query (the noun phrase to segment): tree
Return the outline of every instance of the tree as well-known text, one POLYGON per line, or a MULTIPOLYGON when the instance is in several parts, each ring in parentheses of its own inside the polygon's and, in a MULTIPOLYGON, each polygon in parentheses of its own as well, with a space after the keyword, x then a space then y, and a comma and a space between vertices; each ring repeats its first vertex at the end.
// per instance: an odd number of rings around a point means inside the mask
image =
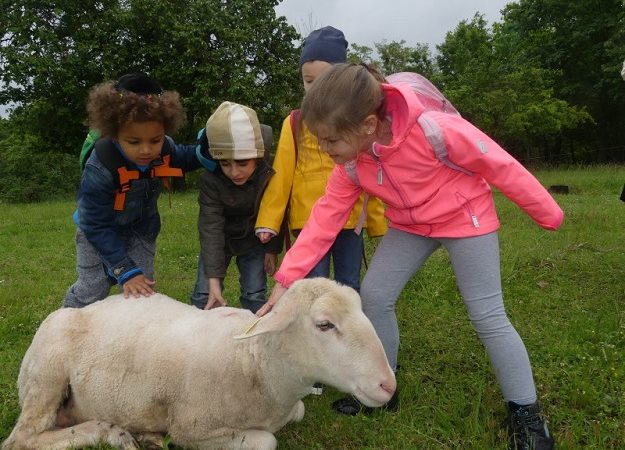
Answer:
POLYGON ((434 67, 429 48, 427 44, 418 44, 414 47, 407 47, 405 40, 398 41, 376 43, 375 46, 379 55, 382 69, 384 73, 389 74, 406 71, 419 73, 430 79, 434 72, 434 67))
POLYGON ((514 40, 516 36, 505 33, 505 28, 495 26, 495 32, 489 30, 483 16, 476 14, 471 22, 462 21, 454 31, 448 33, 445 40, 438 48, 439 53, 437 60, 441 72, 439 80, 447 95, 463 115, 496 139, 513 154, 527 162, 548 160, 560 162, 562 135, 566 130, 573 130, 583 123, 591 122, 591 118, 583 108, 572 106, 567 101, 557 98, 554 93, 554 72, 531 64, 523 55, 514 40))
POLYGON ((530 65, 543 68, 553 74, 554 95, 570 104, 587 110, 596 125, 591 127, 587 122, 565 134, 566 139, 575 142, 575 146, 589 153, 586 158, 597 161, 625 161, 625 135, 622 131, 625 127, 625 87, 619 73, 625 51, 625 8, 622 0, 591 0, 580 2, 572 2, 564 0, 521 0, 507 6, 503 12, 502 32, 510 37, 516 52, 530 65))
POLYGON ((24 118, 19 123, 28 128, 27 132, 39 137, 56 151, 76 154, 86 130, 84 106, 88 89, 95 84, 131 71, 142 70, 157 78, 166 88, 180 91, 191 123, 182 136, 191 139, 194 130, 203 125, 211 111, 225 99, 246 104, 256 109, 262 121, 277 126, 288 110, 300 98, 297 69, 297 52, 292 43, 299 36, 283 17, 276 18, 274 8, 278 0, 228 0, 110 0, 77 2, 72 0, 49 1, 17 0, 2 0, 1 29, 5 30, 0 47, 1 84, 0 104, 19 103, 16 113, 24 118))
POLYGON ((352 49, 348 54, 348 62, 358 63, 363 62, 377 66, 384 74, 390 74, 405 71, 417 72, 429 78, 434 74, 435 68, 434 63, 427 44, 418 44, 414 47, 407 46, 405 40, 388 42, 384 41, 374 44, 379 59, 375 59, 373 55, 374 50, 367 46, 355 44, 351 45, 352 49))
POLYGON ((363 62, 369 64, 374 64, 378 65, 379 63, 373 59, 373 49, 370 47, 353 43, 351 46, 351 50, 348 50, 347 61, 350 63, 355 63, 357 64, 363 62))

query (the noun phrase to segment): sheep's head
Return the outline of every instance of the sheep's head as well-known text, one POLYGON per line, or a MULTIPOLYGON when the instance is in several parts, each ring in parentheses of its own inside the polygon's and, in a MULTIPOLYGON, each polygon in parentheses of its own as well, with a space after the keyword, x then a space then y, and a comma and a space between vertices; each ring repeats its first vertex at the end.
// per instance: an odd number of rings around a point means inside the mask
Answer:
POLYGON ((394 375, 389 366, 380 341, 371 324, 362 311, 360 297, 355 290, 324 278, 299 280, 289 288, 271 312, 265 316, 245 334, 237 337, 243 338, 256 336, 271 332, 284 332, 288 337, 288 345, 293 349, 292 353, 301 355, 296 358, 312 380, 322 382, 333 386, 342 391, 353 393, 360 401, 369 406, 379 406, 389 400, 395 389, 396 384, 394 375))

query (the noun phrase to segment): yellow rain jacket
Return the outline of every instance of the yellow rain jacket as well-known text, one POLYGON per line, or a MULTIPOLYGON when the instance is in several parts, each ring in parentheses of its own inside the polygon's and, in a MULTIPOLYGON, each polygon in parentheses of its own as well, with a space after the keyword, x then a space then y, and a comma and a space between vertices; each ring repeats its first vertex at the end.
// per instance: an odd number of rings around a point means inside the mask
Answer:
MULTIPOLYGON (((289 210, 288 224, 291 231, 302 229, 308 218, 315 202, 324 194, 327 183, 335 164, 330 157, 319 149, 317 138, 303 125, 297 152, 297 159, 290 117, 288 115, 283 122, 277 149, 273 164, 275 174, 271 179, 265 191, 257 218, 256 229, 265 228, 278 232, 282 223, 288 202, 289 210)), ((370 197, 367 206, 367 213, 364 225, 369 237, 383 236, 387 230, 387 224, 384 214, 384 207, 381 201, 374 197, 370 197)), ((362 210, 364 192, 353 209, 344 229, 355 229, 362 210)))

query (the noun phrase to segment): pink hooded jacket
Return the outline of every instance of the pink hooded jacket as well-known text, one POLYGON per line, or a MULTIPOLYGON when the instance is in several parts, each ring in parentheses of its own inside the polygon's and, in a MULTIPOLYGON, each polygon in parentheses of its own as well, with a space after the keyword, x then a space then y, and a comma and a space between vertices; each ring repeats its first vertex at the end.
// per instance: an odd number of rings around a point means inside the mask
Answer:
POLYGON ((442 129, 449 161, 460 168, 455 169, 444 163, 436 156, 417 120, 424 108, 410 86, 402 84, 393 85, 383 84, 386 112, 390 118, 393 136, 391 144, 386 146, 375 143, 370 151, 359 154, 354 164, 359 184, 354 183, 343 165, 336 165, 327 186, 325 195, 317 201, 306 224, 294 245, 286 254, 275 279, 285 287, 306 276, 328 250, 347 219, 362 190, 381 199, 387 205, 385 214, 390 227, 423 236, 453 238, 471 237, 491 233, 500 227, 489 182, 521 208, 540 226, 549 230, 556 230, 563 221, 563 212, 545 188, 516 160, 484 133, 459 116, 433 111, 427 113, 442 129))

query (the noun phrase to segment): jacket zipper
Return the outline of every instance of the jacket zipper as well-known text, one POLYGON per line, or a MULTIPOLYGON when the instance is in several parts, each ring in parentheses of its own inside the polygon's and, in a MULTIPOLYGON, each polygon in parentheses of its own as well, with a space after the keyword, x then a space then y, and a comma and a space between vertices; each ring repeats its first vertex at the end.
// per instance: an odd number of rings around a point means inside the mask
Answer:
POLYGON ((465 196, 458 192, 456 192, 456 197, 462 201, 463 200, 464 200, 463 204, 463 208, 466 210, 470 217, 473 225, 476 229, 480 227, 479 221, 477 217, 474 213, 472 209, 470 201, 465 196))
MULTIPOLYGON (((410 206, 407 197, 394 180, 391 176, 387 174, 389 180, 392 188, 399 194, 400 198, 403 203, 404 207, 410 211, 410 217, 416 224, 416 218, 413 214, 412 208, 410 206)), ((383 174, 384 172, 380 158, 376 150, 376 145, 375 141, 372 145, 371 151, 370 153, 375 161, 377 166, 377 183, 380 187, 383 183, 383 174)))

